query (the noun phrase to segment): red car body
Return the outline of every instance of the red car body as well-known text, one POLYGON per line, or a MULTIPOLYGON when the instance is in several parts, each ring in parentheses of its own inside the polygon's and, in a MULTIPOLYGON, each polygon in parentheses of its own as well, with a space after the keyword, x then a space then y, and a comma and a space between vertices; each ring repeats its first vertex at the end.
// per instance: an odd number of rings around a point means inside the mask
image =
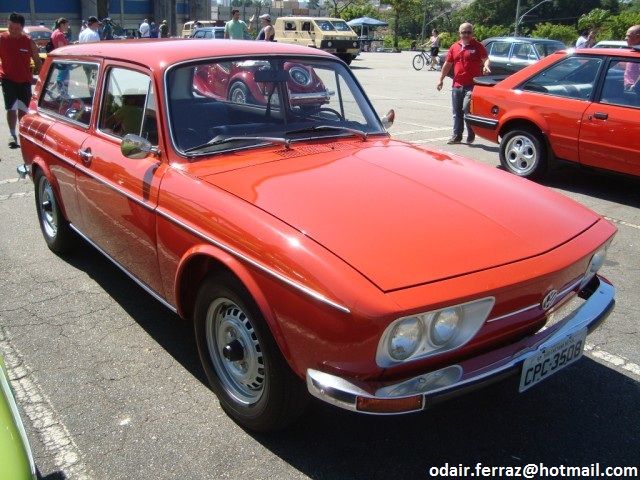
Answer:
POLYGON ((137 281, 142 287, 182 317, 194 321, 199 353, 208 379, 226 411, 241 425, 256 430, 273 430, 300 416, 309 393, 339 407, 369 413, 402 413, 426 409, 434 400, 514 374, 520 374, 522 391, 580 357, 586 333, 606 317, 613 306, 615 289, 597 273, 616 228, 592 211, 545 188, 451 154, 391 140, 350 70, 330 54, 307 48, 268 42, 194 42, 187 40, 158 40, 70 46, 54 51, 47 60, 28 115, 21 122, 22 151, 28 173, 36 183, 36 207, 46 244, 55 252, 77 247, 72 238, 79 233, 137 281), (258 106, 212 99, 201 93, 196 73, 206 62, 263 60, 272 66, 260 81, 274 80, 280 103, 258 106), (288 102, 287 71, 282 67, 291 61, 312 69, 333 93, 328 104, 310 112, 288 102), (127 89, 146 86, 144 108, 135 134, 118 133, 102 123, 129 93, 118 90, 126 78, 127 89), (213 140, 182 144, 181 130, 213 140), (62 90, 56 83, 60 65, 72 78, 62 90), (512 208, 514 204, 527 204, 527 212, 512 208))
POLYGON ((625 84, 624 73, 626 68, 634 66, 640 73, 640 49, 595 49, 568 50, 555 53, 499 82, 478 78, 472 94, 471 112, 467 117, 477 135, 490 141, 500 143, 500 160, 505 169, 522 177, 537 178, 544 174, 549 165, 562 161, 585 167, 600 169, 628 175, 640 176, 640 147, 636 139, 640 137, 640 83, 636 81, 634 89, 625 84))

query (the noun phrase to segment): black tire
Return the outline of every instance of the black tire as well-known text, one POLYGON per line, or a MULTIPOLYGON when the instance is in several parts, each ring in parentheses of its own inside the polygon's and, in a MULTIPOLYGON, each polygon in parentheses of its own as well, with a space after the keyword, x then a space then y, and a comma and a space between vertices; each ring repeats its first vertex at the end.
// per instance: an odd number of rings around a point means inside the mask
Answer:
POLYGON ((351 65, 352 61, 354 57, 350 54, 345 54, 347 55, 339 55, 339 58, 344 61, 347 65, 351 65))
POLYGON ((252 104, 256 104, 252 96, 247 87, 243 82, 237 81, 230 86, 228 97, 229 101, 236 103, 240 103, 245 104, 249 103, 252 104))
POLYGON ((35 199, 37 212, 41 231, 49 249, 57 254, 65 253, 70 251, 74 248, 76 237, 67 220, 63 215, 60 205, 53 188, 48 179, 41 170, 37 169, 34 180, 35 186, 35 199))
POLYGON ((217 396, 222 407, 233 420, 243 427, 255 431, 266 432, 286 427, 303 413, 309 398, 304 382, 294 374, 284 359, 263 317, 248 292, 236 277, 227 273, 208 276, 199 289, 194 315, 196 340, 200 358, 211 388, 217 396))
POLYGON ((509 172, 521 177, 531 179, 539 179, 546 173, 548 164, 547 157, 546 146, 540 134, 533 129, 525 127, 512 129, 506 133, 501 140, 499 153, 501 165, 509 172))
POLYGON ((419 55, 414 56, 412 64, 414 69, 419 71, 420 70, 425 66, 425 59, 423 55, 421 54, 417 54, 419 55))

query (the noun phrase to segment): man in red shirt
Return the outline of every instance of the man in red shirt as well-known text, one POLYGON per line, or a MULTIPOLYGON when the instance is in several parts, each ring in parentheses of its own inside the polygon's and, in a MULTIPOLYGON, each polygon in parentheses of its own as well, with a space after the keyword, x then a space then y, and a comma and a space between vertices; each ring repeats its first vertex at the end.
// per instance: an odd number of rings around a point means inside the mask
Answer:
MULTIPOLYGON (((488 55, 484 46, 473 37, 473 26, 469 23, 462 23, 459 28, 460 40, 451 46, 446 57, 437 86, 438 91, 442 89, 444 79, 452 68, 454 67, 452 96, 453 114, 453 135, 447 144, 456 144, 461 143, 465 123, 464 114, 469 112, 470 97, 473 86, 473 78, 485 74, 491 74, 488 55)), ((475 139, 475 133, 467 122, 467 143, 472 143, 475 139)))
POLYGON ((2 82, 2 88, 10 133, 9 148, 18 148, 16 129, 18 119, 22 117, 27 111, 31 96, 31 89, 33 77, 31 72, 30 61, 34 61, 36 74, 40 71, 41 63, 38 48, 31 38, 23 32, 25 20, 23 15, 14 12, 9 15, 8 31, 0 34, 0 78, 2 82))

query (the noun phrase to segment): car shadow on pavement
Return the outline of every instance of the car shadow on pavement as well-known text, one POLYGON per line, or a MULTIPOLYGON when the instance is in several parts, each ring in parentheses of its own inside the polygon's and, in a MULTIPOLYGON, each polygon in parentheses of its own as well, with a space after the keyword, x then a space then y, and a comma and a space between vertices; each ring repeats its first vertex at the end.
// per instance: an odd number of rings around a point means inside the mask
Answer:
MULTIPOLYGON (((637 465, 640 455, 637 450, 637 439, 640 434, 640 412, 637 408, 640 392, 639 383, 588 358, 584 358, 528 392, 517 394, 518 383, 512 379, 464 397, 434 406, 431 410, 406 416, 376 417, 354 414, 315 402, 301 421, 283 434, 255 437, 281 458, 311 478, 320 479, 391 478, 418 479, 428 478, 432 467, 467 466, 473 470, 479 462, 484 466, 522 466, 543 463, 549 467, 570 466, 587 466, 599 462, 604 466, 637 465)), ((448 475, 459 478, 463 475, 448 475)))
POLYGON ((590 196, 634 207, 640 208, 640 179, 607 173, 601 173, 589 170, 580 169, 572 166, 562 166, 556 169, 550 170, 547 174, 539 183, 550 187, 590 196))

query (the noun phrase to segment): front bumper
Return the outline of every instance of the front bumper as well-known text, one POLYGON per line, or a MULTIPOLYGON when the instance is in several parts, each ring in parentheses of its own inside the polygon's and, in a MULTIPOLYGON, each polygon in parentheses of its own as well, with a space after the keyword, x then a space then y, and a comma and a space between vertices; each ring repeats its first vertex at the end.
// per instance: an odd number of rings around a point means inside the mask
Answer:
POLYGON ((422 410, 435 403, 493 383, 521 372, 523 363, 559 341, 584 329, 590 332, 598 326, 610 313, 614 306, 615 288, 597 275, 580 295, 588 297, 580 307, 573 311, 560 322, 561 327, 550 335, 546 332, 539 332, 516 343, 448 367, 407 379, 392 385, 375 388, 369 383, 355 381, 312 369, 307 369, 307 386, 310 393, 316 397, 331 404, 348 410, 373 414, 398 414, 422 410))

